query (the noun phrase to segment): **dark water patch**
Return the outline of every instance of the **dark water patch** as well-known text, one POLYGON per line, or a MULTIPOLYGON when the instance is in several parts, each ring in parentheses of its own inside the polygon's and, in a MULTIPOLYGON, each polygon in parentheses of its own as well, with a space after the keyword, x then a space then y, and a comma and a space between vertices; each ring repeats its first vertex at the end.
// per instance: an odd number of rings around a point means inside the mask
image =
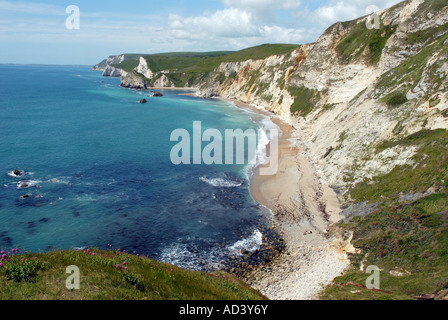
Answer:
POLYGON ((245 198, 246 194, 240 188, 221 188, 214 193, 215 201, 224 207, 229 207, 237 211, 241 210, 244 206, 246 201, 245 198))
POLYGON ((20 196, 15 202, 15 206, 19 208, 34 207, 41 207, 47 205, 50 201, 47 199, 39 195, 35 196, 31 194, 27 194, 20 196))
POLYGON ((13 239, 9 236, 8 232, 3 232, 1 233, 0 234, 0 248, 8 248, 12 247, 13 241, 13 239))
POLYGON ((43 218, 39 220, 39 222, 43 223, 47 223, 52 219, 48 218, 43 218))
POLYGON ((36 234, 37 230, 37 222, 33 221, 29 221, 27 224, 27 230, 28 234, 32 235, 36 234))

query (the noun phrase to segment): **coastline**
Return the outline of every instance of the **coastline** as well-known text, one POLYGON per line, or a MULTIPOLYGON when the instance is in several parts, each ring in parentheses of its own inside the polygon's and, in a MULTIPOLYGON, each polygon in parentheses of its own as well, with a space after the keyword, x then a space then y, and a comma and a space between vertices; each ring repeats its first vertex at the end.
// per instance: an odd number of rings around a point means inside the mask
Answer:
POLYGON ((268 116, 282 131, 279 141, 279 163, 278 172, 272 176, 260 176, 259 171, 260 167, 254 168, 250 186, 251 195, 257 202, 271 210, 274 216, 274 224, 286 242, 286 251, 267 266, 263 266, 248 273, 248 280, 251 285, 269 298, 275 300, 311 300, 318 299, 319 292, 328 285, 349 266, 349 261, 346 253, 344 240, 336 238, 329 238, 327 231, 329 227, 340 220, 340 203, 334 191, 329 187, 321 183, 312 164, 303 154, 301 148, 297 144, 297 131, 289 124, 268 112, 237 100, 221 98, 223 100, 234 103, 237 107, 254 111, 268 116))

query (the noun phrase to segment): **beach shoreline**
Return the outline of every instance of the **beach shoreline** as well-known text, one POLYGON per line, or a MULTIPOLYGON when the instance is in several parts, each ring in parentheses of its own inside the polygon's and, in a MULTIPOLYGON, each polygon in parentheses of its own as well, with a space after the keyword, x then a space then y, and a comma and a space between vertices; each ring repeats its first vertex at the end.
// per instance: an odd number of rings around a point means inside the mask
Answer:
POLYGON ((250 192, 255 201, 266 207, 273 213, 274 225, 285 240, 286 250, 269 265, 259 267, 248 273, 247 279, 252 286, 273 300, 311 300, 318 299, 319 292, 328 285, 350 265, 345 248, 346 244, 343 240, 333 236, 329 236, 328 229, 341 219, 340 214, 341 210, 339 201, 335 192, 328 186, 322 184, 311 161, 304 155, 298 142, 297 131, 290 125, 273 114, 246 103, 236 100, 219 98, 226 101, 234 103, 237 107, 250 110, 269 117, 282 131, 279 141, 278 150, 279 158, 277 174, 270 176, 260 176, 260 166, 253 169, 253 173, 250 183, 250 192))

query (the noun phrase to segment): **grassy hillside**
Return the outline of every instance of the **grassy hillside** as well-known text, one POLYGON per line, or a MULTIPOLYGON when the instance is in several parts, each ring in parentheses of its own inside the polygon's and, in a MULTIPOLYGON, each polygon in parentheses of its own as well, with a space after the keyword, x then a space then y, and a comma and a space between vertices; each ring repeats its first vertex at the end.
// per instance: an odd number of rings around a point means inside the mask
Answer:
MULTIPOLYGON (((263 59, 276 54, 285 54, 297 49, 298 45, 282 44, 267 44, 246 49, 236 52, 223 51, 199 53, 191 52, 165 53, 149 55, 128 54, 123 62, 114 66, 129 72, 136 68, 139 64, 139 57, 143 56, 146 60, 151 71, 155 73, 169 70, 167 77, 178 87, 184 86, 188 83, 191 84, 195 82, 199 82, 204 79, 219 66, 222 62, 236 62, 245 61, 251 59, 263 59)), ((150 84, 155 80, 146 79, 150 84)))
POLYGON ((352 269, 343 276, 336 279, 335 284, 324 292, 323 297, 329 299, 412 299, 426 295, 431 297, 448 298, 448 145, 448 130, 424 130, 401 139, 385 142, 377 148, 377 152, 396 146, 410 147, 415 146, 419 148, 413 159, 414 165, 398 166, 390 173, 365 182, 359 183, 353 187, 350 194, 354 201, 359 203, 366 201, 377 204, 377 208, 373 213, 365 212, 361 215, 347 219, 337 226, 343 230, 354 232, 353 245, 362 252, 351 255, 352 269), (369 275, 360 270, 361 261, 364 266, 375 265, 381 269, 381 291, 373 291, 363 288, 369 275), (430 188, 431 192, 424 194, 430 188))
POLYGON ((258 300, 266 298, 243 282, 228 274, 219 272, 211 273, 189 271, 170 265, 158 262, 142 257, 111 249, 106 251, 93 249, 88 249, 81 251, 56 251, 43 254, 23 254, 15 251, 1 254, 0 273, 0 300, 258 300), (68 290, 66 286, 66 279, 71 275, 66 273, 66 267, 76 265, 80 271, 80 290, 68 290))

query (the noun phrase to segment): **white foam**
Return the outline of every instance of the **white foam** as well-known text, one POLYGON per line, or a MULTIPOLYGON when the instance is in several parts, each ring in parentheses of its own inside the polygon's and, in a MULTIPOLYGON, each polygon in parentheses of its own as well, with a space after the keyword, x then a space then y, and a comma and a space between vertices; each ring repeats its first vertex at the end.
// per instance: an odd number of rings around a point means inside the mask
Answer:
POLYGON ((260 248, 263 242, 262 238, 262 234, 257 228, 252 234, 250 237, 238 241, 234 244, 232 246, 228 247, 230 254, 237 255, 241 255, 241 250, 244 249, 248 251, 249 252, 254 252, 260 248))
POLYGON ((15 171, 10 171, 12 172, 8 172, 7 175, 14 178, 22 177, 24 174, 25 176, 25 172, 24 171, 20 171, 21 173, 21 175, 17 175, 13 172, 15 171))
POLYGON ((157 259, 163 262, 168 263, 184 268, 191 270, 199 270, 202 268, 198 261, 207 261, 209 264, 220 267, 222 262, 222 251, 218 248, 213 248, 205 252, 200 252, 200 254, 192 252, 188 249, 188 245, 183 243, 175 243, 164 249, 163 250, 160 257, 157 259))
POLYGON ((237 182, 228 180, 221 178, 214 178, 210 179, 205 177, 201 177, 200 180, 214 187, 228 187, 226 188, 233 187, 239 187, 243 185, 243 182, 237 182))
POLYGON ((27 189, 33 187, 38 187, 38 184, 42 182, 41 181, 29 180, 25 180, 17 183, 17 189, 27 189))

